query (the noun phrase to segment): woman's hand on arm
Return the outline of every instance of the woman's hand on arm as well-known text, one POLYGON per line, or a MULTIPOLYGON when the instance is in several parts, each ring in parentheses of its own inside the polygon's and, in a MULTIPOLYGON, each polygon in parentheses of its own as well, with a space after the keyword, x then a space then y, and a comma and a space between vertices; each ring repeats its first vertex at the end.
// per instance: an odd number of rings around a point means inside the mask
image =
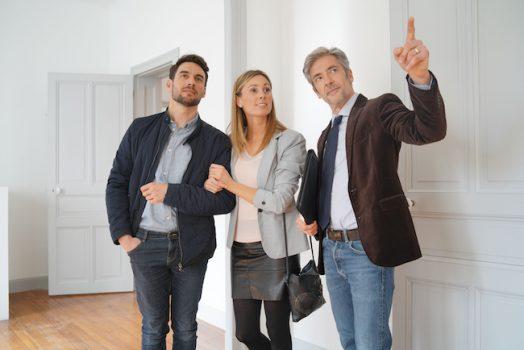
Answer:
POLYGON ((216 193, 222 191, 223 189, 222 187, 218 185, 218 181, 215 179, 211 177, 210 177, 205 181, 204 186, 204 188, 208 191, 214 193, 216 193))
POLYGON ((244 185, 233 180, 233 179, 227 170, 221 165, 215 164, 211 164, 209 172, 209 177, 215 180, 217 184, 218 188, 225 189, 232 193, 249 202, 249 203, 253 203, 253 200, 258 189, 244 185))

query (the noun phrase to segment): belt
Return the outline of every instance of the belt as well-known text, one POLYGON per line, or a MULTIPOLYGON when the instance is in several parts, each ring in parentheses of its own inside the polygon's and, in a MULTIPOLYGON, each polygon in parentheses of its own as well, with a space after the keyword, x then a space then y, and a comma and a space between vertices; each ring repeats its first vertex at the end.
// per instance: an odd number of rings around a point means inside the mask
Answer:
POLYGON ((155 238, 164 238, 177 239, 178 237, 178 231, 164 232, 162 232, 147 230, 140 228, 139 227, 138 232, 143 234, 145 236, 144 239, 148 237, 155 238))
POLYGON ((360 240, 358 229, 344 230, 335 230, 329 227, 326 231, 327 237, 332 240, 337 241, 347 241, 345 240, 353 241, 360 240))

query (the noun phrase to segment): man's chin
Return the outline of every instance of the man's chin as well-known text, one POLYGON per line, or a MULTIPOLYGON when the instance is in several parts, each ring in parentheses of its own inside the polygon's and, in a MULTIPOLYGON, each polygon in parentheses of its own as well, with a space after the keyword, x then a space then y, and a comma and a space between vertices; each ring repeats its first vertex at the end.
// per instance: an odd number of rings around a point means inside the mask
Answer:
POLYGON ((173 100, 187 107, 192 107, 197 106, 200 102, 201 99, 199 98, 185 98, 183 97, 179 96, 173 100))

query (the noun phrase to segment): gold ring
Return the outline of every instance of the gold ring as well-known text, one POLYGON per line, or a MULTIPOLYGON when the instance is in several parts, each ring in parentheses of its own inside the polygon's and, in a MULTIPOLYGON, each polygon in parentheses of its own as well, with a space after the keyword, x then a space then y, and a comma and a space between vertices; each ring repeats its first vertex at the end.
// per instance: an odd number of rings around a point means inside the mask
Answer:
POLYGON ((419 47, 415 47, 414 50, 416 53, 417 54, 419 54, 421 51, 417 48, 419 47))

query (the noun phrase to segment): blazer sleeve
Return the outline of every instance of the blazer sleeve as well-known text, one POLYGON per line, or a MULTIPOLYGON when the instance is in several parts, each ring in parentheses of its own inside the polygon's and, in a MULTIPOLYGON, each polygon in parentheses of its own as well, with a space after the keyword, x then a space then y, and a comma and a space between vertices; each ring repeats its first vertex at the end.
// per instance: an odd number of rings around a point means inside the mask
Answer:
MULTIPOLYGON (((299 179, 304 170, 306 155, 306 143, 304 138, 300 133, 296 133, 289 141, 284 144, 281 140, 277 140, 279 150, 283 149, 274 171, 275 175, 275 182, 272 190, 258 188, 253 201, 254 206, 260 209, 280 214, 285 212, 288 207, 293 203, 294 195, 298 188, 299 179)), ((280 139, 284 138, 281 135, 280 139)))
POLYGON ((386 132, 390 134, 395 140, 411 144, 421 145, 442 140, 445 136, 447 127, 446 122, 444 103, 439 91, 438 84, 434 75, 431 73, 433 79, 433 83, 429 90, 421 90, 409 83, 409 91, 414 110, 412 111, 407 108, 395 94, 384 94, 380 100, 377 113, 380 123, 386 132))
MULTIPOLYGON (((216 193, 209 192, 203 187, 187 184, 169 184, 168 189, 163 202, 167 205, 177 208, 179 212, 190 215, 203 216, 210 216, 229 213, 234 209, 236 202, 235 195, 226 190, 220 191, 216 193)), ((229 139, 224 135, 224 142, 221 142, 222 146, 212 163, 223 165, 230 173, 231 145, 229 139)))

